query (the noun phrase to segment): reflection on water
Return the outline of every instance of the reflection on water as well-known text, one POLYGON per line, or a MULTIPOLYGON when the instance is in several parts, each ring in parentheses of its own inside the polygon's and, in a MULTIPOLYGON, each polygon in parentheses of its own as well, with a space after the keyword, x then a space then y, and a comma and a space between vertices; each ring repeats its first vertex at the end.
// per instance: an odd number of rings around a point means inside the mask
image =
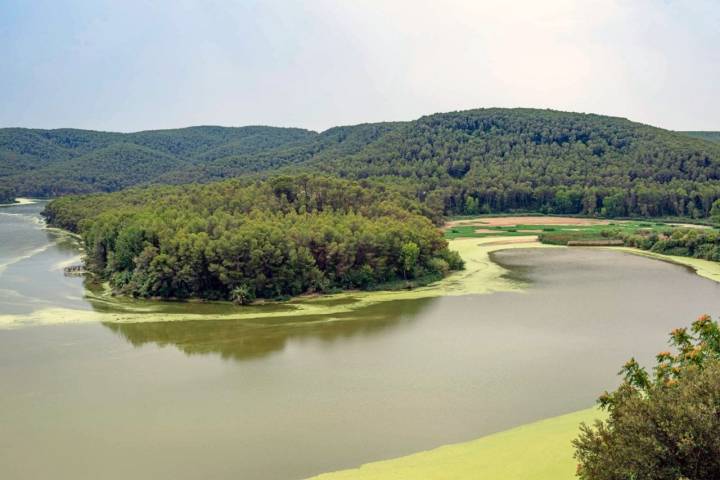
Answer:
POLYGON ((388 329, 399 327, 417 318, 418 313, 432 303, 436 299, 421 299, 412 301, 399 301, 367 307, 359 311, 340 314, 332 317, 320 316, 277 318, 267 321, 216 320, 140 323, 103 323, 105 327, 120 335, 137 348, 150 342, 162 346, 172 345, 189 355, 218 353, 222 358, 236 360, 255 359, 283 349, 289 340, 314 339, 329 343, 357 336, 368 336, 384 334, 388 329))
POLYGON ((298 308, 290 303, 270 303, 258 305, 240 307, 229 302, 197 301, 174 301, 170 300, 164 301, 105 295, 101 287, 94 285, 85 285, 88 290, 85 300, 92 310, 99 313, 118 313, 122 312, 145 313, 161 313, 171 315, 179 314, 188 315, 199 315, 218 316, 234 314, 239 312, 250 315, 288 312, 298 308))

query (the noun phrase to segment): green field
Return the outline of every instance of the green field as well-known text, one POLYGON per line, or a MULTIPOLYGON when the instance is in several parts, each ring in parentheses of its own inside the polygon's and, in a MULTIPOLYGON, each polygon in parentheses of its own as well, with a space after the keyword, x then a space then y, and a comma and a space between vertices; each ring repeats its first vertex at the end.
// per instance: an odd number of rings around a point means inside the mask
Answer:
POLYGON ((661 232, 675 228, 671 224, 659 222, 646 222, 624 221, 622 222, 614 222, 604 225, 600 224, 594 225, 528 225, 522 224, 510 226, 459 225, 448 228, 444 232, 446 239, 462 238, 479 238, 500 236, 504 237, 515 236, 522 236, 546 234, 564 234, 573 239, 595 239, 606 238, 609 233, 631 233, 642 230, 661 232), (477 230, 484 230, 478 234, 477 230))
POLYGON ((612 222, 606 225, 516 225, 504 227, 469 225, 459 225, 445 229, 445 237, 449 239, 464 237, 480 238, 487 237, 518 237, 543 233, 557 233, 564 232, 572 235, 583 234, 589 237, 602 236, 603 232, 616 231, 633 232, 640 229, 663 231, 674 227, 666 223, 652 222, 612 222), (479 229, 493 231, 477 233, 479 229))
POLYGON ((593 408, 561 416, 550 418, 484 437, 473 441, 445 446, 395 459, 366 464, 359 468, 320 475, 312 480, 482 480, 511 479, 534 480, 570 480, 575 478, 576 462, 573 458, 572 440, 577 436, 579 424, 583 422, 589 423, 603 415, 600 411, 593 408))

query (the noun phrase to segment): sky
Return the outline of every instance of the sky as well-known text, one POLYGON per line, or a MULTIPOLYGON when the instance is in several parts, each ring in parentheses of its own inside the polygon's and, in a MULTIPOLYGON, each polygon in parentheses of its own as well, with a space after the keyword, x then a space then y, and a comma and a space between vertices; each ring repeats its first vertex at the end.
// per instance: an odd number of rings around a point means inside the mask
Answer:
POLYGON ((184 0, 0 0, 0 127, 75 128, 118 131, 132 131, 200 125, 274 125, 323 130, 332 126, 391 120, 409 120, 431 113, 486 107, 531 107, 608 114, 675 130, 720 130, 720 0, 548 0, 506 1, 458 0, 429 1, 419 0, 194 1, 184 0))

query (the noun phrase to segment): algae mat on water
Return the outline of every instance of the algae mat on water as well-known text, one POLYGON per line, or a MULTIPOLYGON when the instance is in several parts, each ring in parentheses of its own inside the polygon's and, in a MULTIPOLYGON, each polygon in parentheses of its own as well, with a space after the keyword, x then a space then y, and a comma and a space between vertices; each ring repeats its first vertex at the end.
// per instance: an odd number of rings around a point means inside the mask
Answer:
POLYGON ((720 283, 720 262, 690 257, 678 256, 661 254, 654 252, 627 247, 605 247, 618 251, 622 251, 634 254, 689 267, 693 270, 700 276, 720 283))
POLYGON ((573 458, 572 440, 578 435, 580 422, 590 423, 603 415, 599 410, 592 408, 524 425, 468 442, 449 445, 399 458, 367 464, 355 469, 322 474, 311 480, 531 480, 570 480, 575 478, 576 462, 573 458))
POLYGON ((451 248, 458 251, 466 263, 466 270, 453 273, 444 279, 427 286, 411 290, 369 292, 365 291, 349 292, 311 298, 300 297, 284 303, 255 307, 235 307, 228 303, 216 305, 224 312, 197 312, 197 304, 172 302, 134 301, 86 291, 85 298, 91 301, 94 309, 81 310, 58 307, 44 307, 28 313, 0 313, 0 328, 16 328, 27 325, 97 322, 122 323, 155 322, 195 320, 252 320, 316 315, 329 316, 348 312, 384 301, 403 300, 448 296, 483 294, 501 291, 521 291, 524 286, 513 280, 506 278, 507 270, 490 260, 489 253, 499 250, 513 248, 561 248, 538 243, 535 236, 511 238, 467 238, 450 241, 451 248))

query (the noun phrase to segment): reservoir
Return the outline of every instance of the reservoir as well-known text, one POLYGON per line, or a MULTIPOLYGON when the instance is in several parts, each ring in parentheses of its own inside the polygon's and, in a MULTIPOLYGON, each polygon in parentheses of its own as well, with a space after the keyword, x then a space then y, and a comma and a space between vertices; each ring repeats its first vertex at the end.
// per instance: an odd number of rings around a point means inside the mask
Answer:
MULTIPOLYGON (((632 355, 647 366, 666 345, 670 329, 688 325, 700 314, 720 315, 720 284, 700 277, 688 268, 621 252, 588 248, 518 249, 497 251, 490 256, 522 290, 486 294, 390 301, 332 315, 124 323, 107 321, 114 303, 95 299, 84 288, 82 278, 64 276, 62 267, 78 263, 78 244, 66 234, 45 229, 39 215, 43 203, 0 207, 0 319, 0 356, 0 479, 205 479, 291 480, 475 438, 529 422, 590 407, 602 392, 618 385, 617 371, 632 355), (83 318, 81 323, 48 321, 42 325, 13 321, 40 310, 56 311, 83 318)), ((152 308, 201 313, 241 308, 222 304, 168 303, 152 308)), ((266 306, 281 313, 285 306, 266 306)))

